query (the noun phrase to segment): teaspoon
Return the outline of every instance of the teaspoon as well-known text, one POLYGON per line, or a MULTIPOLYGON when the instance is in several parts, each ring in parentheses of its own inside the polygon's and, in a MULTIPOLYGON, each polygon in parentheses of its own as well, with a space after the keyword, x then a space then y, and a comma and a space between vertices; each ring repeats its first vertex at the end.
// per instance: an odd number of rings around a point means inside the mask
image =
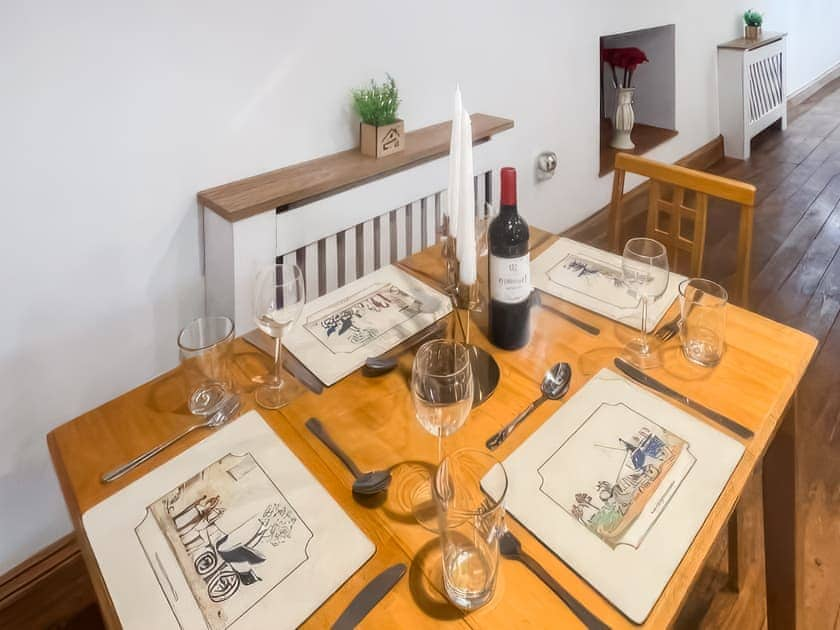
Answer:
POLYGON ((346 453, 334 442, 318 419, 313 417, 306 421, 305 426, 312 433, 331 451, 339 458, 355 477, 352 487, 352 492, 363 495, 371 495, 386 491, 391 481, 391 473, 387 470, 374 471, 362 473, 346 453))
POLYGON ((522 421, 526 419, 531 413, 547 400, 557 400, 563 397, 568 391, 571 379, 571 369, 568 363, 563 362, 555 365, 546 372, 540 387, 542 395, 527 406, 522 412, 495 434, 487 440, 486 445, 489 450, 494 450, 502 444, 522 421))

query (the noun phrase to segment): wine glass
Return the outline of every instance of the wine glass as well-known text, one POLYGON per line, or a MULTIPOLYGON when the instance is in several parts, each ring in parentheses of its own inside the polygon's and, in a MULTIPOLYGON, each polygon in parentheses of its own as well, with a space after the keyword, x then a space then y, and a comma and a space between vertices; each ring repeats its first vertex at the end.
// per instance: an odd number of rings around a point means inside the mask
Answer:
POLYGON ((282 339, 297 321, 302 311, 305 300, 305 288, 302 272, 295 263, 283 263, 266 267, 259 272, 256 279, 254 307, 255 321, 260 330, 275 339, 274 370, 255 391, 256 402, 261 406, 268 409, 278 409, 288 402, 284 390, 285 382, 282 376, 282 339))
MULTIPOLYGON (((418 350, 412 367, 411 394, 417 420, 426 431, 437 437, 437 464, 442 460, 443 438, 454 433, 463 426, 471 410, 473 399, 473 381, 469 349, 465 344, 449 339, 438 339, 426 343, 418 350)), ((426 528, 434 531, 436 527, 436 510, 431 491, 431 477, 417 484, 412 495, 412 510, 417 521, 426 528)))
POLYGON ((645 238, 634 238, 629 240, 625 246, 622 259, 623 280, 628 289, 640 298, 641 306, 641 335, 630 341, 625 348, 625 354, 633 363, 642 368, 653 367, 658 363, 648 341, 647 322, 647 314, 650 302, 663 294, 667 287, 669 279, 669 268, 666 248, 656 240, 645 238))

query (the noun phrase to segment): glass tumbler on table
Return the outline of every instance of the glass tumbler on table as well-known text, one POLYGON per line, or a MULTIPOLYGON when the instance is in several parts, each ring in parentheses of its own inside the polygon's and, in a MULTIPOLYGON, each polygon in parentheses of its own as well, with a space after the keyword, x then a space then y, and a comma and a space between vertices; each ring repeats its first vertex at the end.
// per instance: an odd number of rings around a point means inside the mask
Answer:
POLYGON ((207 416, 215 412, 226 398, 232 387, 230 372, 230 362, 232 354, 232 346, 235 335, 233 322, 229 318, 221 316, 211 316, 194 319, 181 330, 178 336, 179 355, 188 390, 188 407, 191 413, 201 416, 207 416))
POLYGON ((255 322, 259 329, 275 340, 274 368, 272 372, 258 388, 255 393, 255 400, 261 406, 268 409, 277 409, 283 407, 288 401, 285 391, 285 382, 282 375, 282 339, 294 325, 300 316, 305 302, 305 288, 302 272, 295 263, 280 263, 265 268, 257 274, 254 305, 255 322))
POLYGON ((725 344, 726 310, 728 295, 723 287, 712 281, 699 278, 693 278, 680 283, 681 315, 680 332, 683 354, 690 361, 704 367, 713 367, 719 363, 723 355, 725 344))
POLYGON ((506 473, 501 463, 486 452, 473 449, 461 449, 449 455, 440 463, 434 479, 433 492, 438 514, 445 591, 450 600, 458 607, 469 610, 482 606, 492 598, 497 578, 499 561, 499 538, 504 532, 505 498, 508 482, 506 473))
POLYGON ((645 238, 634 238, 629 240, 625 246, 622 258, 622 275, 624 283, 641 301, 641 325, 640 336, 630 341, 625 348, 625 356, 633 363, 641 368, 655 367, 658 363, 656 356, 651 347, 648 337, 648 320, 647 315, 650 302, 664 293, 669 282, 669 268, 666 248, 656 240, 645 238))
MULTIPOLYGON (((470 413, 473 399, 473 379, 468 346, 457 341, 445 339, 436 339, 423 344, 418 350, 412 367, 411 390, 416 419, 426 431, 437 437, 437 463, 441 461, 444 437, 451 435, 461 428, 470 413)), ((431 478, 420 482, 412 493, 412 510, 418 522, 429 529, 434 529, 436 521, 436 512, 431 490, 431 478)))

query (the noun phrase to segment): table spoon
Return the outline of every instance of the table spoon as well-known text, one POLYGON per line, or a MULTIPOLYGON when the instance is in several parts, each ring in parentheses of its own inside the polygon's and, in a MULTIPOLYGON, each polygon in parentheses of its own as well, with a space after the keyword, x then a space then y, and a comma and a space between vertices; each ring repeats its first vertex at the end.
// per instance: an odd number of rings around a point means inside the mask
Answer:
POLYGON ((563 362, 555 365, 546 372, 541 384, 541 396, 535 400, 510 422, 487 440, 486 445, 489 450, 494 450, 502 444, 522 421, 526 419, 531 413, 547 400, 557 400, 563 397, 568 391, 571 379, 571 369, 568 363, 563 362))
POLYGON ((167 441, 140 455, 129 462, 118 467, 103 475, 101 479, 103 483, 108 483, 117 479, 162 451, 193 431, 202 428, 216 428, 222 425, 235 415, 240 406, 239 396, 234 394, 225 400, 217 411, 210 415, 205 422, 194 425, 167 441))
POLYGON ((374 357, 368 357, 363 368, 363 374, 369 377, 380 376, 393 370, 398 364, 400 355, 414 348, 424 342, 436 338, 444 336, 446 329, 445 323, 437 323, 430 328, 419 332, 385 353, 374 357))
POLYGON ((362 473, 348 455, 334 442, 318 419, 313 417, 306 421, 305 426, 312 433, 331 451, 339 458, 355 477, 352 489, 354 493, 365 495, 377 494, 386 490, 391 483, 391 473, 387 470, 381 470, 362 473))

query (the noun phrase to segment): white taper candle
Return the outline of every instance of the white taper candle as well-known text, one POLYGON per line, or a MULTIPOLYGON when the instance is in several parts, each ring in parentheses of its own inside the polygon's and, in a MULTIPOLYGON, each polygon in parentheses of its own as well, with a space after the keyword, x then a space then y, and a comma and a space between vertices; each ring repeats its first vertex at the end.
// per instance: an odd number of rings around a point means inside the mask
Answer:
POLYGON ((458 209, 459 215, 457 237, 457 256, 459 263, 459 281, 464 284, 471 285, 477 281, 477 257, 475 231, 475 211, 472 134, 471 120, 467 111, 463 109, 461 123, 459 197, 458 209))
POLYGON ((449 178, 446 210, 449 226, 449 236, 457 237, 460 173, 462 102, 460 88, 456 85, 456 90, 454 95, 453 112, 450 141, 449 178))

